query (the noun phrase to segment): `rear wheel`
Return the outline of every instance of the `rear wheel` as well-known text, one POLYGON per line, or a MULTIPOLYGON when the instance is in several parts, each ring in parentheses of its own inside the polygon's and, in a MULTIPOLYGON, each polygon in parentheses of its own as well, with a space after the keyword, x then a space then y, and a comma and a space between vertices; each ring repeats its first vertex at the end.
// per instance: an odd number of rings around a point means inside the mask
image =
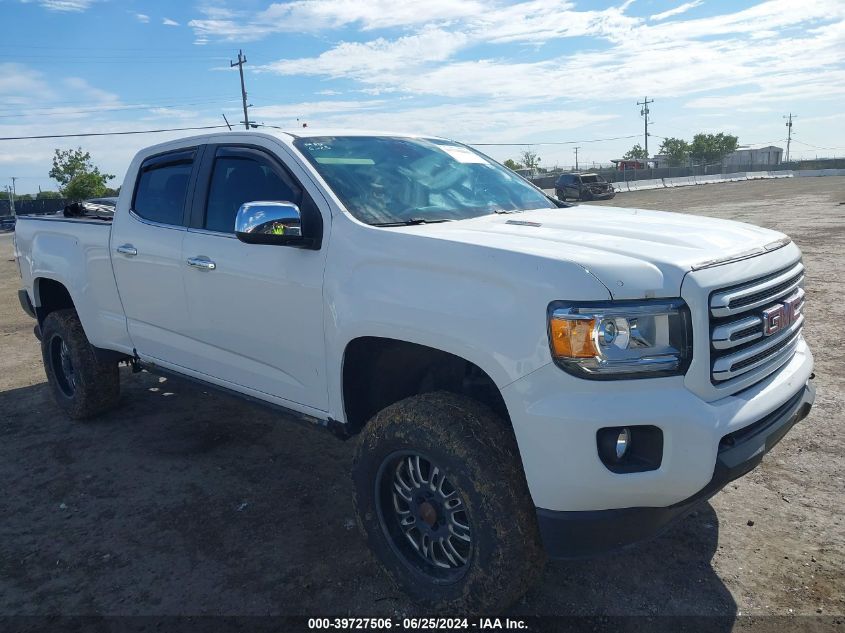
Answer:
POLYGON ((116 362, 105 362, 98 359, 93 348, 87 338, 75 310, 69 309, 52 312, 45 318, 41 328, 41 338, 42 356, 46 374, 56 403, 73 419, 82 419, 94 416, 115 406, 119 399, 119 381, 118 366, 116 362))
POLYGON ((545 557, 540 541, 535 512, 528 492, 515 441, 509 428, 486 407, 468 398, 442 391, 412 397, 383 409, 365 428, 356 450, 353 474, 358 520, 371 548, 393 581, 416 601, 441 609, 469 613, 504 609, 526 592, 541 573, 545 557))

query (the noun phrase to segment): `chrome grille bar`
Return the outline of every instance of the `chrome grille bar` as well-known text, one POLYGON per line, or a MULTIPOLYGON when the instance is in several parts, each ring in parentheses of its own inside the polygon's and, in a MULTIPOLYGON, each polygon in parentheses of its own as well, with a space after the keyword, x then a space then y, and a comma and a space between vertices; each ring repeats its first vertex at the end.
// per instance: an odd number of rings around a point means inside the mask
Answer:
POLYGON ((753 370, 766 364, 772 364, 772 371, 779 365, 778 361, 788 359, 792 355, 800 337, 804 319, 802 313, 789 329, 780 334, 767 339, 764 343, 756 344, 734 353, 719 357, 713 362, 712 376, 714 380, 725 381, 753 370))
POLYGON ((713 330, 711 339, 713 347, 718 350, 727 349, 732 348, 763 337, 762 326, 762 317, 754 315, 746 317, 736 321, 717 326, 713 330))
POLYGON ((788 295, 801 286, 804 279, 804 268, 802 263, 798 262, 793 266, 768 277, 715 293, 710 298, 710 309, 712 317, 721 318, 739 314, 772 303, 778 299, 788 295))

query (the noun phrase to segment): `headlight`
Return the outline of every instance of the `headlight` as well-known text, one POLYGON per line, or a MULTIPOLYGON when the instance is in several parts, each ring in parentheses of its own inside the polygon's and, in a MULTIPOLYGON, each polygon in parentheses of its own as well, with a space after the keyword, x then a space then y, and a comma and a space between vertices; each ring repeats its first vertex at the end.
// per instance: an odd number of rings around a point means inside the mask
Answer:
POLYGON ((690 363, 692 340, 689 310, 681 299, 667 300, 598 302, 586 303, 554 302, 549 306, 548 323, 549 340, 552 357, 559 366, 570 373, 592 379, 637 378, 683 374, 690 363))

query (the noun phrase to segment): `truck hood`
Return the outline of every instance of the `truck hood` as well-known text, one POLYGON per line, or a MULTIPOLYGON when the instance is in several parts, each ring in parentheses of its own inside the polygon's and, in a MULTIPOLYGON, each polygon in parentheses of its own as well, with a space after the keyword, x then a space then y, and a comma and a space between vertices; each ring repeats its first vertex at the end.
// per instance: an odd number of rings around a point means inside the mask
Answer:
POLYGON ((401 228, 401 232, 415 232, 433 237, 574 262, 592 274, 606 287, 614 299, 633 299, 679 296, 683 277, 694 268, 704 267, 714 260, 732 260, 764 253, 786 237, 778 232, 743 223, 699 216, 648 210, 600 206, 578 206, 569 208, 547 209, 510 214, 490 215, 461 221, 401 228))

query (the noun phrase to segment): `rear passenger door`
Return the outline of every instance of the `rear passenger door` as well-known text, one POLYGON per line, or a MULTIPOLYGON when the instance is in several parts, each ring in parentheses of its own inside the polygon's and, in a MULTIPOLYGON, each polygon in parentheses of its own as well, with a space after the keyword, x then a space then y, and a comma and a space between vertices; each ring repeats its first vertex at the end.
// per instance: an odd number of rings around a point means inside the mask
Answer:
POLYGON ((188 324, 188 313, 183 284, 182 245, 188 217, 188 201, 199 153, 198 148, 188 148, 164 153, 148 158, 141 163, 129 209, 115 214, 110 238, 111 258, 121 300, 127 320, 128 332, 139 355, 145 359, 175 364, 184 362, 185 341, 181 337, 188 324))
POLYGON ((322 282, 326 249, 311 250, 282 246, 241 243, 234 235, 235 216, 240 205, 254 201, 286 201, 300 206, 304 222, 306 214, 324 215, 328 226, 328 207, 316 189, 308 190, 300 167, 293 161, 283 162, 278 155, 284 151, 254 144, 234 145, 206 145, 189 227, 183 243, 182 256, 191 340, 189 367, 227 387, 284 405, 295 403, 322 412, 328 408, 324 353, 322 282), (317 202, 324 206, 322 214, 317 202))

